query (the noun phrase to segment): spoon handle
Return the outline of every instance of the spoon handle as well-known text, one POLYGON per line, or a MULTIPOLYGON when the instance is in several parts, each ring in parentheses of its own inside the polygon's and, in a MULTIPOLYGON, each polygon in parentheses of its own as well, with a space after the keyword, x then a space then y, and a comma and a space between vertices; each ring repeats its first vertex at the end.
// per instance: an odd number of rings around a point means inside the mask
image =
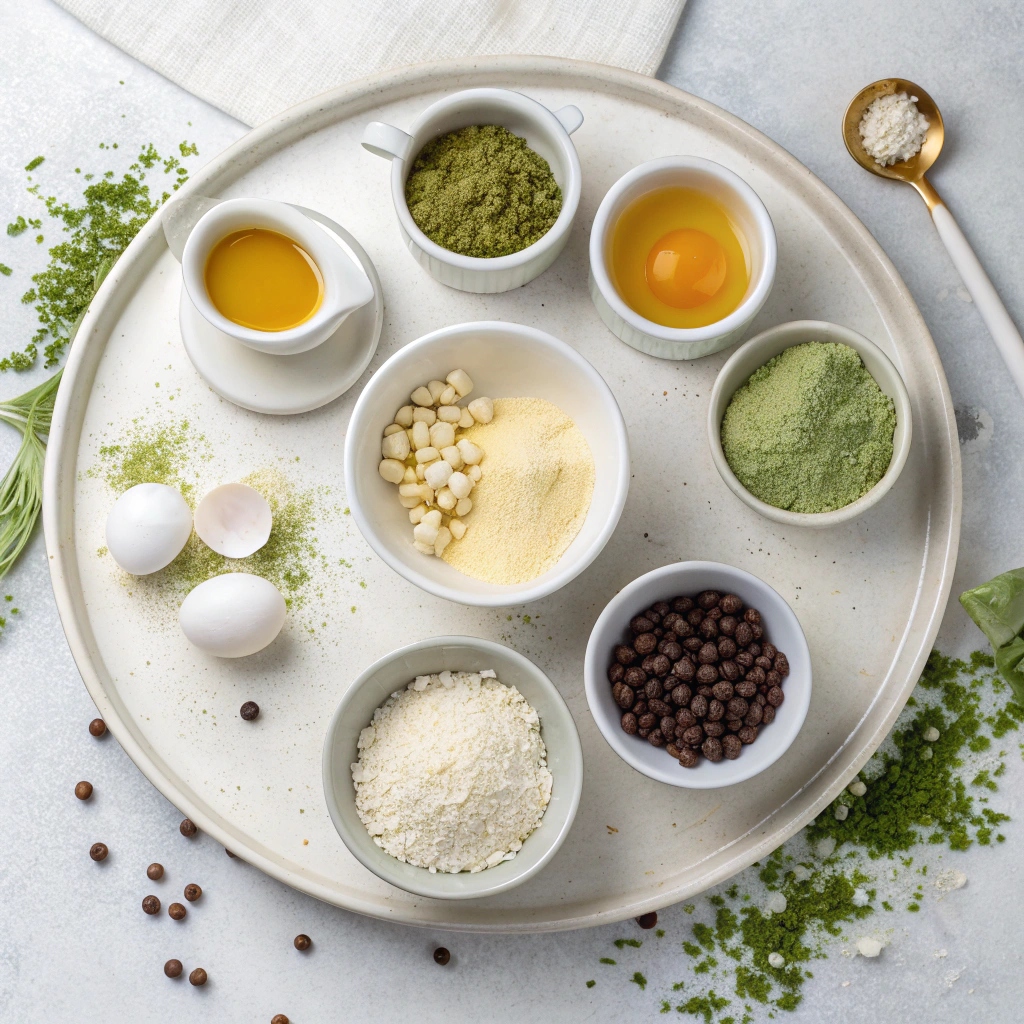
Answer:
POLYGON ((939 235, 992 336, 1019 391, 1024 397, 1024 341, 967 239, 945 204, 939 201, 930 209, 939 235))

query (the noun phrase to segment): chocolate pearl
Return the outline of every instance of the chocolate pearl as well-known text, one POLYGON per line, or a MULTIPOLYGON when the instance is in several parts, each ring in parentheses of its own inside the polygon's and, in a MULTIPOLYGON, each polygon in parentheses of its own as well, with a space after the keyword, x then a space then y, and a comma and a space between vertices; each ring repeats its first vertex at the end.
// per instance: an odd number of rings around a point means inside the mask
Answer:
POLYGON ((765 684, 770 688, 774 686, 781 686, 783 676, 773 669, 766 673, 765 684))
POLYGON ((699 607, 706 611, 719 605, 721 598, 721 594, 713 590, 706 590, 698 595, 696 602, 699 607))
POLYGON ((663 736, 668 737, 674 737, 676 724, 674 716, 669 715, 662 718, 659 723, 659 728, 663 736))
POLYGON ((762 723, 763 713, 761 705, 755 702, 750 705, 750 708, 744 718, 744 724, 750 726, 756 726, 762 723))
POLYGON ((716 620, 716 622, 723 617, 723 613, 719 607, 714 607, 706 612, 706 617, 716 620))
POLYGON ((678 761, 681 766, 687 768, 695 767, 699 761, 699 757, 696 751, 691 747, 688 746, 681 749, 680 755, 678 761))
POLYGON ((767 704, 767 700, 764 693, 759 692, 755 697, 754 700, 763 707, 767 704))
POLYGON ((699 608, 693 607, 686 615, 686 620, 691 627, 698 628, 705 616, 704 611, 699 608))
POLYGON ((638 730, 646 730, 645 735, 654 728, 658 720, 658 716, 652 713, 648 712, 638 716, 638 730))
POLYGON ((652 632, 655 637, 660 639, 664 634, 664 629, 660 627, 656 627, 652 632))
POLYGON ((146 871, 147 877, 151 880, 159 880, 163 877, 164 869, 161 864, 154 862, 148 866, 146 871))
POLYGON ((437 947, 433 953, 433 958, 436 963, 442 966, 447 965, 450 960, 450 953, 448 949, 444 947, 437 947))
POLYGON ((755 608, 748 608, 743 615, 744 621, 752 625, 759 625, 761 622, 761 615, 755 608))
POLYGON ((161 906, 160 901, 155 895, 147 895, 142 901, 142 910, 148 915, 155 915, 159 913, 161 906))
POLYGON ((736 628, 734 636, 735 642, 742 648, 750 644, 754 639, 752 627, 746 621, 741 621, 736 628))
POLYGON ((736 594, 726 594, 720 602, 720 606, 725 613, 729 615, 736 615, 743 607, 743 602, 736 594))
POLYGON ((194 902, 200 898, 202 894, 202 890, 200 886, 194 883, 191 883, 185 886, 183 894, 186 900, 190 902, 194 902))
POLYGON ((660 729, 656 728, 649 733, 647 739, 652 746, 659 747, 664 745, 666 741, 660 729))
POLYGON ((665 745, 666 752, 672 757, 678 759, 681 752, 681 748, 677 746, 672 742, 670 742, 665 745))
POLYGON ((296 949, 300 951, 306 951, 310 949, 312 945, 312 941, 308 935, 302 933, 294 937, 293 944, 296 949))
POLYGON ((717 651, 720 659, 731 659, 737 653, 738 649, 734 641, 730 638, 724 636, 719 638, 717 645, 717 651))
POLYGON ((774 661, 774 660, 778 653, 777 648, 772 643, 767 642, 763 645, 763 649, 762 653, 768 658, 774 661))
POLYGON ((673 611, 664 617, 662 623, 663 628, 670 631, 675 631, 677 624, 681 621, 685 621, 679 614, 673 611))
POLYGON ((724 720, 726 729, 733 733, 738 732, 743 726, 743 722, 741 719, 731 718, 727 718, 724 720))
POLYGON ((612 663, 609 667, 607 674, 609 680, 613 685, 623 681, 626 668, 616 661, 612 663))
POLYGON ((169 978, 179 978, 183 971, 183 965, 178 959, 169 959, 165 964, 163 969, 165 975, 169 978))
POLYGON ((690 636, 683 640, 682 645, 684 649, 694 655, 703 646, 704 640, 698 636, 690 636))
POLYGON ((682 682, 671 690, 671 699, 674 704, 679 707, 688 707, 689 703, 692 698, 692 689, 682 682))
POLYGON ((721 738, 723 754, 726 759, 735 759, 739 757, 742 749, 742 741, 735 735, 728 733, 721 738))
POLYGON ((682 646, 675 640, 663 641, 659 644, 658 651, 666 657, 673 663, 682 658, 684 652, 682 646))
POLYGON ((271 1024, 290 1024, 289 1018, 283 1014, 275 1014, 271 1020, 271 1024))
POLYGON ((650 729, 640 728, 637 735, 642 739, 646 739, 651 731, 650 729))
POLYGON ((755 666, 749 670, 746 676, 746 680, 758 686, 762 685, 766 680, 766 674, 760 666, 755 666))
POLYGON ((633 714, 638 717, 644 714, 648 711, 648 706, 645 700, 641 699, 636 702, 631 710, 633 714))
POLYGON ((731 717, 741 718, 746 714, 749 709, 749 705, 747 700, 741 697, 734 697, 727 702, 727 711, 731 717))
POLYGON ((790 669, 787 656, 780 651, 776 656, 773 662, 773 669, 777 672, 784 678, 789 674, 790 669))
POLYGON ((670 705, 659 699, 653 699, 648 701, 648 707, 651 713, 657 714, 659 718, 672 715, 674 710, 670 705))
POLYGON ((708 760, 712 762, 717 762, 721 760, 723 756, 723 750, 721 742, 717 737, 708 737, 701 746, 701 751, 708 760))
POLYGON ((709 642, 702 645, 697 655, 699 663, 703 665, 716 664, 719 659, 719 654, 717 646, 713 643, 709 642))
POLYGON ((647 632, 635 637, 632 645, 634 650, 642 657, 649 655, 657 648, 658 640, 652 632, 647 632))
POLYGON ((91 720, 88 728, 91 735, 98 738, 104 735, 106 731, 106 726, 103 720, 99 718, 91 720))
POLYGON ((691 700, 690 707, 691 712, 699 719, 705 717, 708 711, 709 703, 705 697, 698 695, 691 700))
POLYGON ((736 733, 741 742, 746 745, 753 743, 757 736, 758 729, 755 727, 745 725, 736 733))
POLYGON ((253 701, 247 701, 241 705, 240 712, 240 717, 244 720, 249 721, 253 721, 259 716, 260 710, 259 706, 253 701))
POLYGON ((753 634, 755 640, 759 640, 763 638, 764 634, 763 626, 754 624, 751 627, 753 634))
POLYGON ((725 731, 725 727, 723 723, 719 721, 705 721, 703 728, 706 736, 716 738, 721 737, 725 731))
POLYGON ((685 618, 681 618, 677 621, 674 632, 680 640, 692 637, 694 634, 694 629, 685 618))
POLYGON ((672 607, 675 612, 679 614, 686 614, 694 607, 694 603, 692 599, 688 597, 683 596, 675 599, 672 603, 672 607))
POLYGON ((187 913, 185 906, 176 902, 169 905, 168 909, 168 913, 171 918, 177 921, 184 919, 187 913))
POLYGON ((647 679, 647 675, 641 667, 637 666, 632 666, 625 669, 623 682, 627 685, 636 689, 643 687, 647 679))
POLYGON ((97 842, 90 847, 89 854, 92 860, 99 862, 104 860, 108 855, 108 848, 105 844, 97 842))
POLYGON ((725 706, 719 699, 712 699, 709 703, 708 712, 706 717, 709 722, 716 722, 723 718, 725 713, 725 706))
POLYGON ((723 660, 719 666, 719 674, 726 680, 733 683, 741 678, 741 670, 734 660, 723 660))
POLYGON ((752 698, 757 692, 757 684, 749 680, 745 679, 736 683, 734 689, 736 695, 743 698, 748 699, 752 698))
POLYGON ((740 668, 744 670, 748 670, 754 665, 754 658, 746 651, 740 651, 733 659, 740 668))
POLYGON ((82 801, 88 800, 92 796, 93 790, 92 784, 86 781, 82 781, 76 784, 74 791, 77 798, 82 801))
POLYGON ((661 616, 652 608, 641 614, 652 622, 656 629, 661 624, 661 616))
POLYGON ((718 622, 719 632, 724 636, 732 637, 735 633, 737 625, 736 617, 726 614, 718 622))
POLYGON ((761 645, 756 642, 756 640, 747 646, 747 651, 755 658, 755 664, 757 663, 757 659, 761 656, 762 652, 761 645))
POLYGON ((675 678, 681 679, 684 683, 692 680, 696 674, 696 669, 692 661, 686 657, 682 657, 673 664, 671 676, 675 678))
POLYGON ((776 708, 778 708, 784 702, 784 694, 781 687, 773 687, 768 692, 766 696, 768 704, 776 708))
POLYGON ((205 985, 207 983, 208 977, 207 972, 201 968, 195 968, 189 975, 189 983, 197 987, 205 985))
POLYGON ((617 645, 613 651, 613 658, 624 666, 629 666, 635 661, 637 656, 636 652, 632 647, 625 645, 617 645))
POLYGON ((770 724, 776 716, 775 708, 771 704, 766 704, 762 709, 762 725, 770 724))
POLYGON ((182 835, 188 838, 194 837, 199 832, 197 827, 190 819, 186 818, 182 820, 179 826, 179 830, 182 835))
POLYGON ((710 701, 713 697, 713 688, 709 685, 700 685, 697 689, 696 693, 710 701))
POLYGON ((635 702, 636 696, 633 690, 624 683, 616 683, 612 692, 613 698, 618 706, 626 710, 630 709, 635 702))
POLYGON ((676 713, 675 717, 677 728, 687 728, 697 724, 696 716, 687 708, 680 708, 676 713))
POLYGON ((718 626, 716 621, 709 617, 705 617, 698 628, 700 635, 707 640, 712 640, 717 638, 719 634, 718 626))
POLYGON ((704 731, 700 725, 695 725, 686 729, 681 739, 686 744, 691 747, 699 745, 704 740, 704 731))
POLYGON ((630 630, 636 635, 648 633, 654 628, 655 624, 643 615, 638 615, 632 619, 629 625, 630 630))
POLYGON ((717 701, 726 702, 732 698, 734 694, 734 688, 732 684, 725 679, 716 683, 712 688, 713 695, 717 701))
POLYGON ((658 917, 656 912, 648 912, 636 918, 636 922, 641 929, 649 930, 654 928, 658 922, 658 917))
POLYGON ((652 657, 652 669, 654 674, 660 677, 668 675, 672 667, 672 662, 665 654, 658 654, 652 657))
POLYGON ((719 675, 717 666, 709 664, 704 664, 698 667, 696 674, 696 681, 701 684, 707 686, 711 686, 718 681, 719 675))
POLYGON ((628 712, 622 715, 621 721, 621 725, 624 731, 630 735, 635 735, 638 729, 638 725, 636 716, 632 712, 628 712))
POLYGON ((228 857, 232 859, 237 859, 235 854, 231 851, 229 849, 225 848, 225 852, 228 857))
POLYGON ((661 617, 663 617, 671 611, 670 605, 664 601, 659 601, 652 606, 652 610, 661 617))

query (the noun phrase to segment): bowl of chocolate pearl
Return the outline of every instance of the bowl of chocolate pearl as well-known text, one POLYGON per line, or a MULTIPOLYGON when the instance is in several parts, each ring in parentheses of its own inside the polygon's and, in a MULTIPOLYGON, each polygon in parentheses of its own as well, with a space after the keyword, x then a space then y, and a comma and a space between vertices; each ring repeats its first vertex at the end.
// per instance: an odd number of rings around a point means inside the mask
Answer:
POLYGON ((663 566, 632 581, 611 600, 596 622, 587 647, 584 672, 587 697, 593 717, 606 741, 627 764, 649 778, 682 788, 719 788, 745 781, 767 769, 790 748, 805 720, 811 696, 811 667, 808 647, 797 617, 784 599, 768 584, 742 569, 716 562, 690 561, 663 566))

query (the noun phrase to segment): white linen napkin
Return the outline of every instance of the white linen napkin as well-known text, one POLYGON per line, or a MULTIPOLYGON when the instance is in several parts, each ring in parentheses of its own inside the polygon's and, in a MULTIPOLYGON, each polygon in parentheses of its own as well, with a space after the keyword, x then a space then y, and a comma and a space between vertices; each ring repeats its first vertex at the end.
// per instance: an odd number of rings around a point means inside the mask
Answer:
POLYGON ((249 125, 256 125, 291 105, 353 79, 395 66, 470 55, 517 54, 564 56, 613 65, 646 74, 655 74, 686 0, 361 0, 56 0, 59 5, 116 46, 189 91, 249 125))

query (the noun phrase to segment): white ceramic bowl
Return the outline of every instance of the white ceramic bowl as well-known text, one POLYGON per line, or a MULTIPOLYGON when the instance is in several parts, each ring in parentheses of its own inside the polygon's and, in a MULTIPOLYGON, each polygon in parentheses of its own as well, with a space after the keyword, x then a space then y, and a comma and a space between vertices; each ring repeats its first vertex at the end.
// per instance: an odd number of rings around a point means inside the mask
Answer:
POLYGON ((768 768, 788 750, 803 725, 811 697, 811 665, 808 647, 797 617, 784 599, 769 585, 742 569, 715 562, 690 561, 668 565, 647 573, 630 583, 610 601, 594 625, 586 652, 584 670, 586 693, 593 717, 605 739, 627 764, 652 779, 682 788, 705 789, 725 787, 747 780, 768 768), (684 768, 662 748, 654 748, 644 739, 626 734, 620 725, 622 710, 614 701, 607 673, 614 647, 629 640, 629 620, 658 601, 697 594, 708 589, 735 594, 761 613, 766 638, 787 655, 791 671, 783 685, 785 698, 773 723, 762 728, 753 744, 745 745, 739 758, 712 763, 703 757, 695 768, 684 768))
POLYGON ((195 308, 211 325, 237 341, 255 350, 275 355, 288 355, 310 351, 335 333, 348 315, 374 298, 374 289, 368 277, 348 256, 335 241, 292 205, 271 200, 240 198, 217 203, 201 217, 189 235, 183 250, 181 264, 184 287, 195 308), (246 228, 263 228, 283 234, 299 243, 315 261, 323 279, 323 295, 320 307, 308 320, 288 330, 263 331, 245 327, 224 317, 211 302, 205 285, 205 267, 210 251, 227 235, 246 228))
POLYGON ((610 188, 598 208, 590 236, 590 293, 601 319, 620 340, 647 354, 666 359, 694 359, 716 352, 737 342, 765 302, 774 283, 777 261, 777 242, 771 218, 757 194, 740 176, 723 166, 704 158, 679 156, 656 159, 633 168, 610 188), (724 319, 700 328, 671 328, 651 322, 631 309, 619 295, 608 268, 608 252, 612 231, 622 211, 639 196, 669 186, 692 188, 715 198, 735 220, 738 236, 746 256, 750 280, 741 304, 724 319))
POLYGON ((527 283, 548 268, 566 244, 578 206, 581 192, 581 174, 578 156, 569 136, 583 123, 583 114, 572 104, 554 112, 521 93, 499 88, 480 88, 457 92, 434 103, 421 113, 408 132, 377 121, 367 125, 361 145, 375 154, 392 160, 391 189, 402 239, 418 263, 441 283, 461 290, 480 293, 504 292, 527 283), (460 255, 435 244, 416 226, 405 201, 405 185, 416 156, 427 142, 465 126, 497 124, 525 139, 530 147, 547 161, 562 192, 563 206, 555 223, 541 239, 519 252, 497 258, 477 258, 460 255))
POLYGON ((354 408, 345 441, 345 483, 353 518, 371 546, 394 570, 425 591, 461 604, 496 607, 527 603, 547 596, 571 581, 596 558, 614 531, 626 500, 630 476, 628 440, 623 418, 611 390, 594 367, 566 343, 534 328, 506 322, 478 322, 446 327, 415 340, 391 356, 367 383, 354 408), (432 379, 442 379, 455 368, 463 368, 475 382, 472 397, 535 397, 549 400, 572 418, 587 440, 595 463, 595 486, 590 509, 578 535, 551 569, 527 583, 505 586, 475 580, 457 571, 443 560, 417 552, 413 546, 408 511, 399 504, 396 488, 379 476, 382 432, 416 387, 432 379))
POLYGON ((419 642, 391 653, 370 666, 349 686, 330 723, 323 750, 323 780, 327 807, 344 844, 363 865, 384 880, 408 892, 439 899, 468 899, 497 894, 520 884, 539 872, 553 857, 568 835, 579 804, 583 778, 582 750, 573 718, 560 694, 545 674, 524 656, 497 643, 472 637, 449 636, 419 642), (529 836, 514 859, 477 873, 436 873, 399 861, 384 852, 370 837, 358 815, 350 767, 358 758, 357 742, 360 731, 370 723, 374 711, 392 694, 420 675, 439 673, 444 670, 459 671, 494 670, 500 682, 516 687, 538 713, 553 782, 551 798, 539 827, 529 836))
POLYGON ((748 340, 728 359, 719 372, 712 390, 708 415, 708 433, 713 461, 724 482, 746 504, 767 518, 788 525, 827 528, 855 518, 879 502, 894 485, 906 462, 910 449, 912 433, 912 414, 909 396, 902 378, 892 363, 876 345, 851 329, 827 322, 804 320, 778 325, 748 340), (721 423, 733 395, 748 379, 752 373, 787 348, 812 341, 833 342, 848 345, 858 352, 866 368, 883 392, 894 401, 896 419, 892 459, 886 473, 863 497, 848 505, 828 513, 800 513, 778 508, 762 501, 749 492, 738 479, 726 460, 721 441, 721 423))

